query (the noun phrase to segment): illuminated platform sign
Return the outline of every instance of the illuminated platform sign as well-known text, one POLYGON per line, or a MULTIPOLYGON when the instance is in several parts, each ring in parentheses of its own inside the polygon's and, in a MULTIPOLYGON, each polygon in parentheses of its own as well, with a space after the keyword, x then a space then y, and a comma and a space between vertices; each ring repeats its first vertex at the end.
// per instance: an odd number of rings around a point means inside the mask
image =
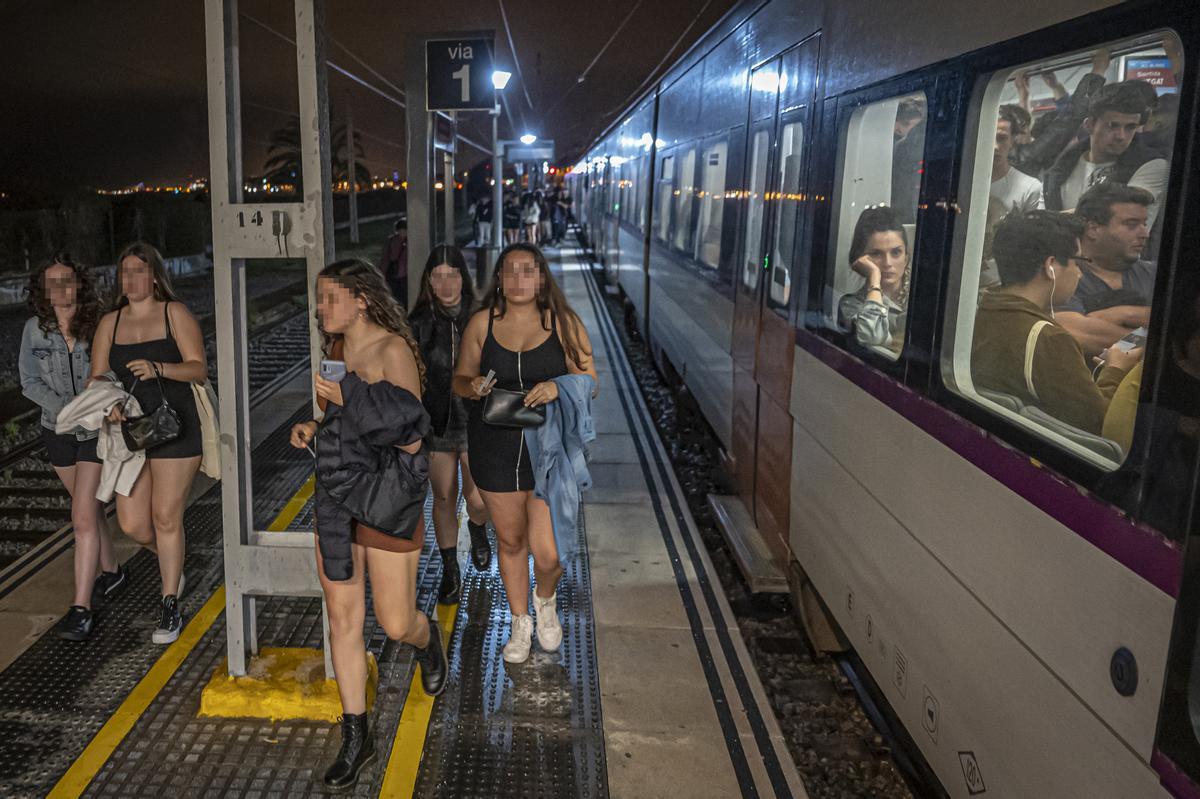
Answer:
POLYGON ((495 105, 495 90, 492 82, 494 42, 491 38, 472 38, 429 39, 426 43, 427 111, 492 110, 495 105))
POLYGON ((509 163, 522 162, 554 162, 554 141, 546 141, 538 141, 532 145, 509 144, 505 147, 504 156, 509 163))

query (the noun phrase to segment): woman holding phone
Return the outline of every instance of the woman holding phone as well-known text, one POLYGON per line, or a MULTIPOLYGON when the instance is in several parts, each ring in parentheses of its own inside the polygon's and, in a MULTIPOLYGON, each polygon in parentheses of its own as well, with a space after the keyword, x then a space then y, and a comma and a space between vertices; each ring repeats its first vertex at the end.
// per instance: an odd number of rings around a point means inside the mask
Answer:
MULTIPOLYGON (((524 406, 535 407, 558 400, 558 388, 553 379, 567 374, 587 374, 597 379, 587 331, 552 278, 547 260, 536 246, 519 242, 503 249, 493 271, 493 288, 483 310, 473 315, 465 329, 453 387, 461 397, 480 400, 496 388, 524 393, 524 406)), ((523 663, 529 656, 534 623, 530 616, 528 559, 532 551, 537 587, 534 599, 539 644, 548 652, 557 651, 563 634, 556 610, 556 587, 562 573, 548 504, 533 495, 534 481, 532 466, 521 428, 495 426, 484 421, 482 402, 473 402, 468 433, 471 469, 497 533, 499 565, 512 616, 511 635, 502 652, 506 663, 523 663)))
POLYGON ((325 417, 293 426, 290 443, 299 449, 315 442, 316 460, 315 516, 318 572, 328 609, 332 655, 343 712, 341 750, 323 778, 325 788, 337 793, 352 790, 362 769, 376 757, 368 724, 366 702, 367 660, 363 636, 366 577, 370 575, 375 616, 389 637, 413 646, 421 671, 422 687, 431 696, 444 689, 447 667, 438 626, 416 608, 417 570, 424 537, 423 506, 428 484, 428 466, 421 440, 428 430, 428 415, 421 402, 424 367, 404 313, 375 267, 354 259, 329 264, 317 277, 317 312, 327 356, 344 359, 344 364, 324 362, 313 382, 325 417), (375 491, 381 484, 372 480, 386 480, 386 490, 375 491))
POLYGON ((473 562, 477 570, 484 571, 490 566, 491 552, 486 530, 486 509, 471 477, 467 448, 467 412, 464 400, 453 392, 452 381, 463 331, 476 305, 472 278, 462 252, 455 246, 439 245, 430 253, 422 273, 419 294, 411 316, 412 325, 427 372, 427 386, 422 398, 431 420, 431 430, 425 441, 430 453, 430 476, 434 499, 433 518, 443 568, 438 597, 439 603, 457 602, 461 589, 461 578, 457 556, 459 479, 461 472, 461 492, 467 512, 473 562))

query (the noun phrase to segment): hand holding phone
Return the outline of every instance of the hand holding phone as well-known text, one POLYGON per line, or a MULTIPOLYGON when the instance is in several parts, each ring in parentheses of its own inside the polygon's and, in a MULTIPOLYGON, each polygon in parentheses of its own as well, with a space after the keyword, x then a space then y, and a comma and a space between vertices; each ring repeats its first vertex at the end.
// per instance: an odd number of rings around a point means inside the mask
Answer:
POLYGON ((1148 332, 1145 327, 1139 327, 1122 337, 1116 344, 1117 348, 1123 352, 1129 352, 1137 348, 1145 346, 1148 332))
POLYGON ((319 372, 321 377, 331 382, 340 382, 345 376, 347 372, 345 362, 341 360, 322 359, 320 363, 319 372))

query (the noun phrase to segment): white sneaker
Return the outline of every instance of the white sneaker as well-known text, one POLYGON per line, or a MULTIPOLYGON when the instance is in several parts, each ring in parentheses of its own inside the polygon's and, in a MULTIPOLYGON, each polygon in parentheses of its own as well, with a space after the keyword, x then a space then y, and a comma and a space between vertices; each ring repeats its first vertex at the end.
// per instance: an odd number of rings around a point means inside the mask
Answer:
POLYGON ((556 592, 549 598, 539 597, 535 591, 533 599, 537 622, 536 629, 538 641, 544 651, 553 652, 558 650, 562 642, 563 632, 556 608, 556 592))
POLYGON ((531 639, 533 631, 533 619, 528 615, 522 615, 512 618, 510 639, 503 648, 503 658, 507 663, 517 664, 525 662, 529 656, 531 648, 531 639))

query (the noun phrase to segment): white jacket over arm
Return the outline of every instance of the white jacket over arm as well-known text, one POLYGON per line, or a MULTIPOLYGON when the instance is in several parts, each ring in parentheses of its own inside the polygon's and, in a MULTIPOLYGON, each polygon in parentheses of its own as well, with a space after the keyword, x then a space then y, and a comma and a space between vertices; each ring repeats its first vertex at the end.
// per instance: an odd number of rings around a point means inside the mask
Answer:
POLYGON ((72 433, 80 429, 99 432, 97 453, 102 462, 101 480, 95 497, 104 502, 111 500, 115 492, 128 497, 145 461, 144 451, 130 451, 125 443, 120 424, 112 424, 106 419, 113 406, 123 405, 126 416, 136 416, 142 413, 140 403, 120 386, 108 381, 98 380, 59 411, 56 423, 56 433, 72 433))

